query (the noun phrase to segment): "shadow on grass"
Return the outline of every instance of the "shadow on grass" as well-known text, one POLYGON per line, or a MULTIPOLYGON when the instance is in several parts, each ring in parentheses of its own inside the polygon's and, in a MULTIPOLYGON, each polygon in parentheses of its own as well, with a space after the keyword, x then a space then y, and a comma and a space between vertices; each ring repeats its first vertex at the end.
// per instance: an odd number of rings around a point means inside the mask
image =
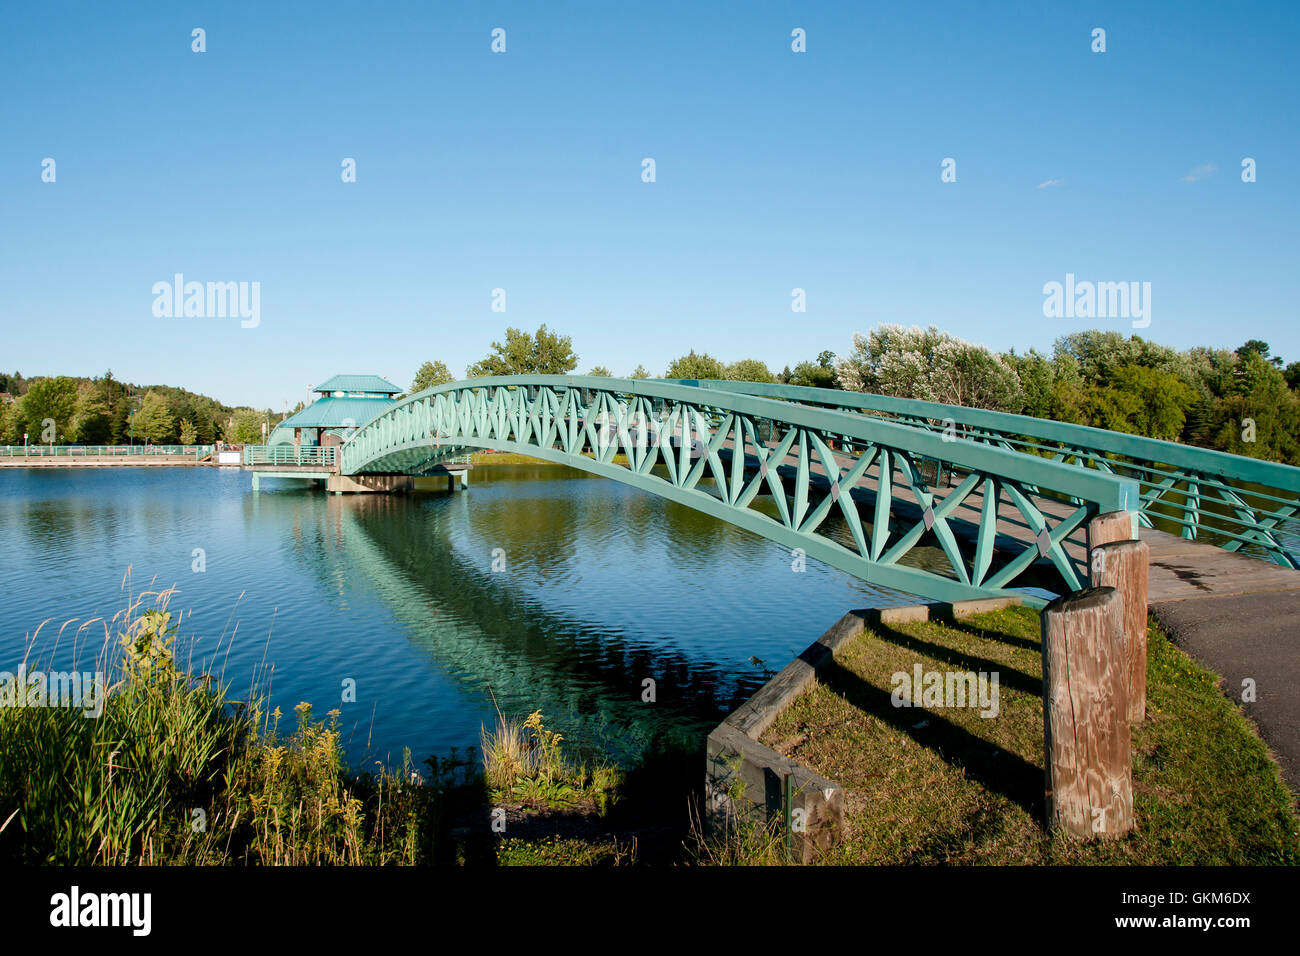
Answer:
MULTIPOLYGON (((1023 671, 1011 669, 1003 662, 971 654, 965 654, 951 648, 904 633, 885 625, 875 625, 871 631, 881 639, 897 646, 943 662, 963 671, 968 670, 998 672, 1000 684, 1028 694, 1041 696, 1042 686, 1041 676, 1028 674, 1023 671)), ((986 638, 988 633, 970 629, 967 633, 986 638)))
MULTIPOLYGON (((919 745, 933 752, 951 766, 960 769, 974 782, 1018 804, 1035 819, 1043 819, 1045 807, 1044 769, 974 734, 933 711, 894 706, 891 692, 873 685, 838 664, 830 664, 819 677, 823 684, 855 707, 905 734, 919 745)), ((873 633, 890 642, 970 670, 971 661, 984 664, 988 669, 1007 673, 1003 664, 962 656, 945 648, 917 639, 888 627, 877 627, 873 633)), ((1014 681, 999 680, 1026 692, 1041 697, 1041 680, 1031 680, 1021 672, 1012 671, 1014 681)))
POLYGON ((1039 653, 1041 647, 1040 640, 1028 638, 1002 630, 994 630, 984 626, 977 626, 966 619, 958 618, 950 614, 932 617, 935 622, 943 624, 948 628, 969 636, 1039 653))

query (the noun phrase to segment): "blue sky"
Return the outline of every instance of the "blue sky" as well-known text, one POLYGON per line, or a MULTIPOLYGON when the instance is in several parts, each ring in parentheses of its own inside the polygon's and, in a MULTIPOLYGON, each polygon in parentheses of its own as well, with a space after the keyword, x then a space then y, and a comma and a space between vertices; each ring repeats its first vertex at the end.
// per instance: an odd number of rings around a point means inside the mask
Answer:
POLYGON ((0 11, 0 369, 28 374, 114 374, 131 381, 182 385, 234 403, 280 408, 334 372, 380 373, 406 387, 420 361, 438 357, 459 374, 512 325, 532 330, 542 323, 572 336, 583 373, 597 363, 624 375, 641 362, 655 374, 691 347, 728 360, 755 356, 776 368, 850 345, 850 335, 883 322, 934 325, 995 348, 1048 349, 1056 336, 1085 327, 1131 328, 1126 320, 1045 319, 1042 286, 1072 273, 1082 279, 1152 283, 1150 339, 1181 347, 1263 338, 1288 360, 1300 359, 1295 286, 1300 270, 1297 107, 1300 4, 463 3, 6 4, 0 11), (188 280, 261 283, 260 325, 242 329, 238 318, 155 318, 152 287, 179 272, 188 280), (1257 160, 1258 182, 1241 182, 1241 158, 1257 160), (957 182, 939 181, 944 157, 957 160, 957 182), (192 28, 206 29, 207 53, 191 52, 192 28), (792 288, 806 289, 807 313, 791 312, 792 288), (357 160, 357 183, 340 181, 343 158, 357 160), (494 27, 506 29, 507 53, 490 52, 494 27), (807 53, 791 52, 793 28, 807 30, 807 53), (1107 52, 1090 51, 1093 27, 1106 29, 1107 52), (655 158, 657 182, 641 182, 642 158, 655 158), (507 312, 491 311, 493 288, 506 289, 507 312), (56 159, 56 182, 41 182, 43 158, 56 159))

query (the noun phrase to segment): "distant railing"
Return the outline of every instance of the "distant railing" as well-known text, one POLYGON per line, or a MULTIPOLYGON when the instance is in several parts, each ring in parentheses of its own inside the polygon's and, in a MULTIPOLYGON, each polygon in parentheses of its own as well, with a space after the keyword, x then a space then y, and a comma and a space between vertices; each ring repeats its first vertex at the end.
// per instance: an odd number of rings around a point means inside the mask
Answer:
POLYGON ((275 445, 245 445, 243 452, 243 465, 271 464, 280 465, 298 465, 319 466, 333 468, 336 463, 337 445, 306 445, 279 444, 275 445))
POLYGON ((18 458, 81 457, 123 457, 190 456, 200 460, 212 454, 213 445, 30 445, 0 445, 0 457, 18 458))

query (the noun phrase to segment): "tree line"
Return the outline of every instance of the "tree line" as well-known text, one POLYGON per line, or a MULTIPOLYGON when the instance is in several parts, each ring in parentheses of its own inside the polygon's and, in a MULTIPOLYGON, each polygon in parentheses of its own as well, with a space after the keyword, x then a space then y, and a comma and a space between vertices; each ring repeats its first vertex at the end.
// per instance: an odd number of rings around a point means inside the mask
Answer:
MULTIPOLYGON (((492 342, 492 351, 481 360, 466 367, 466 377, 526 374, 570 374, 578 367, 579 359, 573 348, 571 338, 551 331, 543 323, 535 334, 515 328, 507 329, 505 342, 492 342)), ((803 385, 828 388, 839 388, 834 366, 834 352, 822 351, 816 360, 799 362, 792 371, 788 365, 779 373, 774 373, 759 359, 744 359, 727 364, 706 353, 692 351, 672 361, 662 377, 677 379, 722 379, 803 385)), ((423 363, 416 373, 408 394, 453 382, 456 378, 442 361, 430 360, 423 363)), ((639 364, 626 376, 631 379, 644 379, 652 377, 643 364, 639 364)), ((614 377, 606 366, 596 365, 585 373, 590 376, 614 377)))
MULTIPOLYGON (((672 360, 661 377, 672 379, 725 379, 843 389, 1009 412, 1218 449, 1242 455, 1300 465, 1300 363, 1273 355, 1268 343, 1252 338, 1233 350, 1202 347, 1179 350, 1115 331, 1087 330, 1057 338, 1050 355, 1036 351, 999 353, 939 330, 886 324, 852 337, 850 350, 842 357, 829 350, 775 372, 759 359, 744 358, 728 362, 694 349, 672 360)), ((117 381, 110 370, 98 378, 0 376, 0 445, 47 442, 47 422, 54 421, 54 443, 123 444, 129 441, 169 444, 258 442, 280 417, 270 410, 226 406, 212 398, 169 386, 137 386, 117 381)), ((466 368, 466 377, 523 374, 570 374, 580 365, 570 337, 541 326, 535 333, 510 327, 484 358, 466 368)), ((430 359, 421 365, 410 387, 412 393, 456 380, 444 362, 430 359)), ((586 374, 611 377, 610 369, 597 365, 586 374)), ((627 377, 652 377, 640 364, 627 377)))
MULTIPOLYGON (((848 354, 840 356, 829 350, 775 373, 759 359, 741 359, 729 363, 694 349, 670 362, 662 377, 672 379, 725 379, 835 388, 1008 412, 1211 448, 1300 466, 1300 362, 1273 355, 1267 342, 1252 338, 1235 349, 1193 348, 1182 351, 1117 331, 1087 330, 1058 337, 1049 355, 1033 349, 1000 353, 937 329, 883 324, 865 334, 854 334, 848 354)), ((580 363, 569 338, 541 326, 535 334, 511 327, 485 358, 467 367, 466 376, 572 373, 580 363)), ((455 378, 442 361, 427 361, 418 370, 411 393, 450 382, 455 378)), ((597 365, 587 375, 611 376, 609 369, 597 365)), ((628 378, 650 377, 640 364, 628 378)))
POLYGON ((29 444, 83 444, 87 445, 174 444, 251 443, 261 441, 263 422, 272 428, 280 416, 270 410, 228 406, 208 396, 166 385, 140 386, 116 380, 111 370, 96 378, 61 376, 24 378, 20 373, 0 374, 0 444, 23 445, 25 435, 29 444))

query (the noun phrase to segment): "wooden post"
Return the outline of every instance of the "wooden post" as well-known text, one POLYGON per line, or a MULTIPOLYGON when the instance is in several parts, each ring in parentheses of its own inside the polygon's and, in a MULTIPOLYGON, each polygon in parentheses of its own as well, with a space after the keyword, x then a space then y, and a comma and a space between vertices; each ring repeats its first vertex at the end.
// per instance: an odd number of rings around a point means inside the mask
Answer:
POLYGON ((1118 541, 1099 546, 1090 555, 1091 584, 1095 587, 1113 587, 1120 593, 1123 603, 1123 650, 1128 692, 1128 719, 1130 723, 1141 723, 1145 716, 1145 703, 1147 652, 1149 545, 1142 541, 1118 541))
POLYGON ((1080 839, 1119 837, 1133 827, 1130 738, 1127 716, 1127 681, 1123 666, 1123 603, 1120 593, 1111 587, 1091 588, 1056 599, 1041 614, 1043 669, 1045 763, 1048 829, 1061 830, 1080 839))
POLYGON ((1090 520, 1086 528, 1087 538, 1087 547, 1089 552, 1102 545, 1116 541, 1130 540, 1138 538, 1135 515, 1125 511, 1116 511, 1096 516, 1090 520))

